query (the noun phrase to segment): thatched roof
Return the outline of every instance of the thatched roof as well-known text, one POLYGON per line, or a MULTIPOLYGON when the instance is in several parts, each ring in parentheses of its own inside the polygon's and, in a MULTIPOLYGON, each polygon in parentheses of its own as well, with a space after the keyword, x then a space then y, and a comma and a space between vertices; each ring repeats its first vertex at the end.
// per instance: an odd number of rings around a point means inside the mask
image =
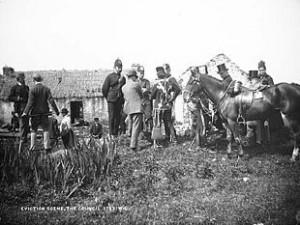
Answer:
MULTIPOLYGON (((113 70, 95 70, 91 71, 87 70, 74 70, 70 71, 64 70, 51 70, 49 71, 31 71, 25 72, 26 84, 31 88, 33 85, 33 81, 32 77, 34 73, 38 73, 42 75, 43 79, 43 83, 51 89, 52 95, 56 98, 88 97, 102 97, 102 92, 101 88, 105 78, 113 70)), ((10 90, 12 86, 16 84, 15 76, 0 76, 0 100, 7 101, 10 90)))

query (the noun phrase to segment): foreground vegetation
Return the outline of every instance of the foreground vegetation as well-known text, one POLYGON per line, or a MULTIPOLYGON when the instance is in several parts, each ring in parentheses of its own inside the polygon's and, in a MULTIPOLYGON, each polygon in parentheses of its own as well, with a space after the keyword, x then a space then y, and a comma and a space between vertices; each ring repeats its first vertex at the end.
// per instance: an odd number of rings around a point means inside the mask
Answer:
POLYGON ((245 157, 241 159, 227 159, 225 150, 226 142, 224 138, 215 136, 210 139, 206 145, 199 149, 194 146, 190 149, 191 140, 182 137, 176 146, 167 146, 156 150, 144 143, 141 152, 135 153, 130 151, 128 138, 122 139, 117 148, 118 155, 115 159, 110 173, 106 172, 101 163, 98 146, 85 145, 83 140, 76 150, 64 157, 50 158, 42 160, 31 160, 36 156, 25 153, 13 160, 14 152, 14 145, 13 141, 5 143, 6 153, 10 150, 9 157, 1 155, 1 190, 0 223, 5 224, 204 224, 262 224, 266 225, 277 224, 296 224, 295 216, 300 207, 300 165, 298 161, 292 165, 289 160, 291 153, 292 147, 289 143, 272 145, 271 149, 267 151, 259 146, 247 148, 245 157))

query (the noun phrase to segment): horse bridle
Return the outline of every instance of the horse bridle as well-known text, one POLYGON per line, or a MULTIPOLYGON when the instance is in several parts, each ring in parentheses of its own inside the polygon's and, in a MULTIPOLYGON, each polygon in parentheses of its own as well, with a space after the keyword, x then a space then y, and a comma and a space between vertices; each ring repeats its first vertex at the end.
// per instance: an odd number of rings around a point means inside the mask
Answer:
MULTIPOLYGON (((211 110, 205 106, 200 97, 196 99, 200 102, 201 107, 204 112, 203 114, 212 117, 212 115, 214 115, 217 111, 217 110, 215 107, 214 110, 211 110)), ((188 84, 192 85, 193 84, 190 84, 194 82, 199 84, 200 85, 201 85, 200 76, 198 79, 193 76, 192 75, 193 79, 193 80, 188 82, 188 84)), ((193 91, 186 90, 183 92, 186 92, 190 94, 191 97, 193 93, 193 91)), ((195 110, 191 110, 191 109, 192 108, 187 105, 188 110, 192 112, 193 114, 195 110)))

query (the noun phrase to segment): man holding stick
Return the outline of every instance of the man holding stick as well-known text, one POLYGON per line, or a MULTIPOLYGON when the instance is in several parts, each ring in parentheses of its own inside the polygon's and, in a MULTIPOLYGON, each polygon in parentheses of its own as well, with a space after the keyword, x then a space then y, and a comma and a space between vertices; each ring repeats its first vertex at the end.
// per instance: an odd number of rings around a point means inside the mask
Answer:
POLYGON ((33 77, 34 83, 34 87, 30 90, 29 95, 28 101, 24 111, 22 115, 24 117, 28 117, 29 112, 31 112, 29 116, 31 119, 31 145, 29 149, 34 150, 36 142, 37 134, 38 127, 41 126, 43 130, 44 144, 44 148, 48 153, 51 149, 50 145, 49 128, 49 124, 48 115, 50 114, 48 105, 48 101, 50 103, 57 116, 59 115, 59 111, 52 96, 51 92, 49 88, 42 84, 42 78, 40 74, 34 74, 33 77))

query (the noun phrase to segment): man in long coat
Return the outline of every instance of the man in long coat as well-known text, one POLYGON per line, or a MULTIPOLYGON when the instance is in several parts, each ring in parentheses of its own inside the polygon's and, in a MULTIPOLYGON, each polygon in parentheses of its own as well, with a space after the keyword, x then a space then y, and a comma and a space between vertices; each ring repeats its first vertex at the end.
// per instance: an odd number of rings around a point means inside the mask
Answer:
POLYGON ((132 125, 131 138, 130 147, 133 151, 137 151, 139 149, 138 142, 138 137, 142 129, 143 110, 142 101, 143 97, 142 90, 138 81, 137 80, 137 74, 135 70, 130 70, 128 73, 128 80, 126 84, 122 87, 122 92, 123 90, 125 100, 124 111, 130 118, 132 125))

